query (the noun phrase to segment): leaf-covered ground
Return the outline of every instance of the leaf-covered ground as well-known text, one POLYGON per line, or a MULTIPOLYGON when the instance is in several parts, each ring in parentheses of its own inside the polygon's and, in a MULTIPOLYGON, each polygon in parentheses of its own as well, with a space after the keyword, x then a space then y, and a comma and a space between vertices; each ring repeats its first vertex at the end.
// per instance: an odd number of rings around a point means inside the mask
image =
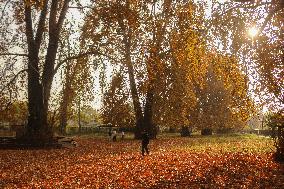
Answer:
POLYGON ((270 139, 254 137, 255 138, 249 138, 245 137, 217 137, 169 138, 161 138, 156 140, 152 140, 150 145, 151 153, 149 156, 142 157, 140 153, 140 145, 139 141, 129 140, 119 141, 114 143, 106 139, 84 138, 77 138, 79 146, 75 148, 69 149, 35 150, 0 150, 0 188, 284 188, 284 166, 273 161, 272 157, 273 145, 270 139))

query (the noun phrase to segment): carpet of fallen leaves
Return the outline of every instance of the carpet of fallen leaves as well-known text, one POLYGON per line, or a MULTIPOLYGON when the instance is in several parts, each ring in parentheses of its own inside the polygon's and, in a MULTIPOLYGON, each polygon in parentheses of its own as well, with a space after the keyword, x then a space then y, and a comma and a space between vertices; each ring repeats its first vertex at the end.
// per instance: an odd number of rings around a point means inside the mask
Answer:
POLYGON ((113 142, 106 139, 90 138, 75 138, 78 143, 78 147, 67 149, 16 150, 0 150, 0 188, 284 188, 284 166, 273 161, 272 154, 272 142, 267 139, 252 140, 243 138, 239 139, 229 138, 217 138, 209 140, 205 138, 161 138, 156 140, 152 140, 150 144, 151 154, 148 156, 142 157, 140 153, 140 141, 128 140, 113 142))

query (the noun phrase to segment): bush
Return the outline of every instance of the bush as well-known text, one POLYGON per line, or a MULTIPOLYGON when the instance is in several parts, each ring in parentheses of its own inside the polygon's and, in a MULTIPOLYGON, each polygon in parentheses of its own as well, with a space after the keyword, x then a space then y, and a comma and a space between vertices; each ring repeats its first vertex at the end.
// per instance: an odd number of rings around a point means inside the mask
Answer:
POLYGON ((206 128, 201 130, 201 135, 212 135, 212 131, 213 132, 211 128, 206 128))
POLYGON ((192 128, 191 128, 187 126, 182 126, 181 131, 181 136, 184 137, 190 136, 192 132, 192 128))
POLYGON ((234 129, 232 128, 220 128, 216 130, 216 133, 219 134, 229 134, 234 132, 234 129))
POLYGON ((274 137, 274 141, 276 149, 275 156, 275 158, 277 161, 284 162, 284 115, 283 111, 278 111, 280 112, 270 114, 268 117, 268 126, 273 130, 271 131, 276 131, 276 135, 274 137))

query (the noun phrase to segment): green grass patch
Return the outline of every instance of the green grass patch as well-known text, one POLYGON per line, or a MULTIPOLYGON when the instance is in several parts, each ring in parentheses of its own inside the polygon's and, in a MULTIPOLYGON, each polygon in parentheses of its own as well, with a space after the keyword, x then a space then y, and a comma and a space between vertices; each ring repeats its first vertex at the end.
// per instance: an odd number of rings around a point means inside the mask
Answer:
POLYGON ((172 146, 174 150, 182 151, 186 150, 201 152, 205 151, 215 153, 237 152, 256 153, 264 153, 276 151, 273 145, 273 141, 271 138, 250 134, 235 134, 233 135, 220 135, 204 136, 200 136, 196 135, 188 138, 183 138, 180 143, 172 146))

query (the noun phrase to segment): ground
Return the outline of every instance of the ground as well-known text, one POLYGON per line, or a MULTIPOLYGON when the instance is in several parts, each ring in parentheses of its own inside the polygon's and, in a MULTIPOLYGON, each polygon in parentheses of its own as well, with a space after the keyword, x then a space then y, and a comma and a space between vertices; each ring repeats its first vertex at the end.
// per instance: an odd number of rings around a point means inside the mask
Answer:
POLYGON ((233 136, 216 136, 206 137, 196 136, 188 138, 172 137, 161 137, 150 142, 150 148, 151 154, 142 158, 140 150, 140 142, 135 140, 120 140, 116 142, 112 142, 108 139, 104 138, 84 137, 77 137, 78 146, 74 148, 35 150, 0 150, 0 188, 284 188, 284 168, 283 164, 276 163, 272 158, 272 154, 274 150, 272 140, 268 138, 251 135, 237 135, 233 136))

